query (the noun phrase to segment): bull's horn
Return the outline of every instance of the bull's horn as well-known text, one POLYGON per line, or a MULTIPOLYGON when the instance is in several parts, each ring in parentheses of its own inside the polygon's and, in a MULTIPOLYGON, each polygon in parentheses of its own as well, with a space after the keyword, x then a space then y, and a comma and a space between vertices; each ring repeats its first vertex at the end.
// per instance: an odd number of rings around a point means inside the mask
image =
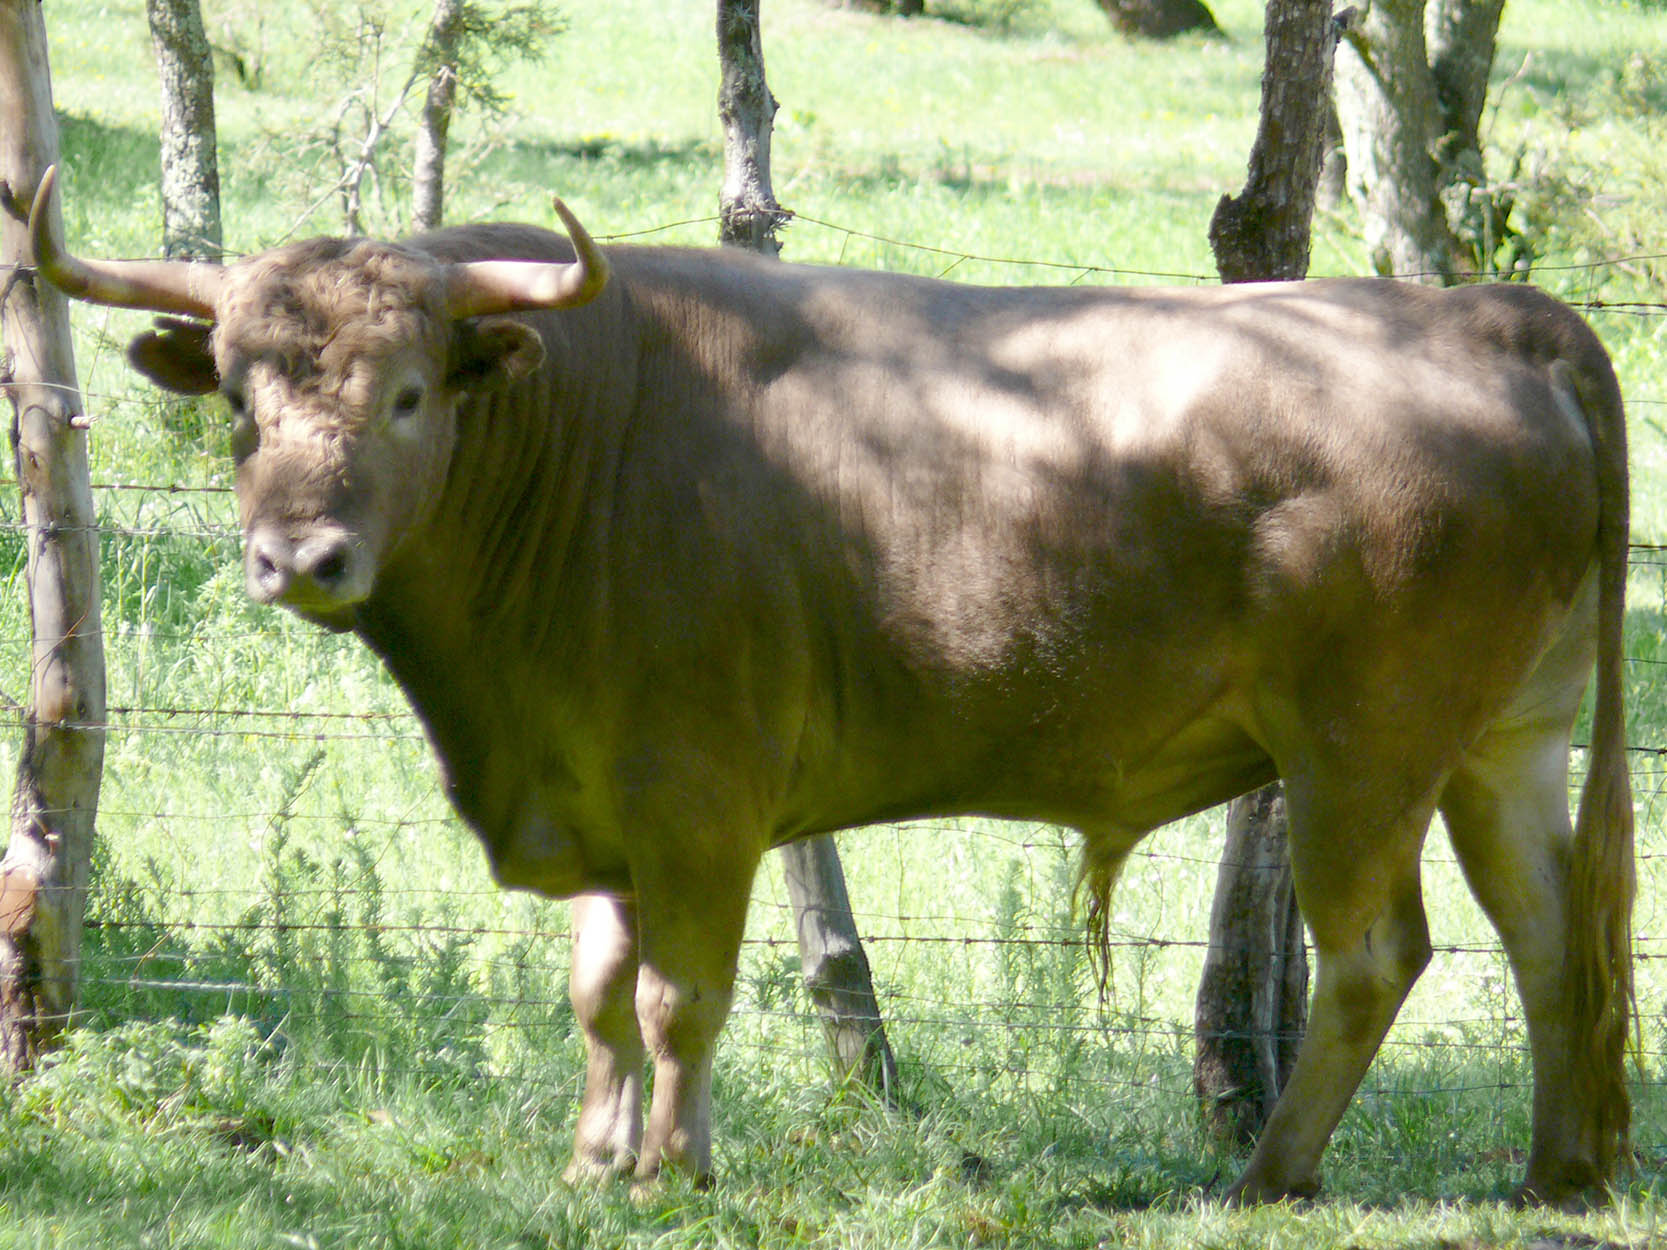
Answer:
POLYGON ((599 247, 565 204, 557 197, 553 204, 570 237, 577 259, 568 264, 510 260, 475 261, 453 266, 447 290, 447 309, 453 319, 510 312, 577 307, 595 298, 603 289, 609 276, 609 264, 599 247))
POLYGON ((51 209, 56 177, 55 165, 45 170, 32 204, 29 224, 31 243, 38 271, 68 296, 101 304, 179 314, 213 321, 216 299, 224 273, 223 265, 180 261, 84 261, 65 252, 60 235, 61 226, 51 209))

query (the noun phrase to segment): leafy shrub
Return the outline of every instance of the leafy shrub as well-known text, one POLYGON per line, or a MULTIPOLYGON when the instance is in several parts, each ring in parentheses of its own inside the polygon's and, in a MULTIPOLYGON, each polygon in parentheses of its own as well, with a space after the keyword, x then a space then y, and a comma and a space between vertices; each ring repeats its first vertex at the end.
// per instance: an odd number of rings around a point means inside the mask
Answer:
POLYGON ((20 1085, 12 1110, 61 1127, 118 1121, 150 1129, 206 1129, 244 1147, 272 1140, 284 1118, 271 1098, 276 1048, 244 1017, 229 1015, 192 1027, 177 1020, 135 1021, 104 1030, 74 1029, 67 1036, 62 1047, 46 1056, 37 1072, 20 1085))

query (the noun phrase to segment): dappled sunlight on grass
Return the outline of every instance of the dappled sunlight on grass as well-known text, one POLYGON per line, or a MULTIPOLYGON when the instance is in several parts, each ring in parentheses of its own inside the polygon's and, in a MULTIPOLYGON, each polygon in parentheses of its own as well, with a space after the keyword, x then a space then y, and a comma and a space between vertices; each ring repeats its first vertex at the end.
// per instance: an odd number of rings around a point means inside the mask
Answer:
MULTIPOLYGON (((1523 1169, 1530 1082, 1515 989, 1438 826, 1425 852, 1434 959, 1333 1141, 1326 1201, 1310 1208, 1229 1213, 1214 1199, 1244 1160, 1216 1152, 1198 1131, 1191 1088, 1192 1014, 1221 839, 1220 812, 1158 830, 1133 857, 1112 904, 1113 968, 1101 999, 1071 909, 1075 837, 1049 827, 961 819, 854 831, 842 840, 846 870, 903 1080, 900 1108, 830 1084, 778 868, 761 873, 717 1084, 719 1189, 561 1186, 583 1056, 566 995, 567 907, 499 890, 441 793, 431 755, 400 694, 361 646, 246 602, 221 402, 166 400, 130 373, 122 354, 145 315, 80 308, 75 315, 99 510, 111 720, 78 1030, 40 1073, 0 1092, 0 1241, 7 1245, 346 1246, 989 1246, 1459 1248, 1552 1241, 1642 1246, 1658 1237, 1667 1164, 1667 845, 1667 554, 1636 552, 1627 625, 1629 724, 1640 825, 1638 1167, 1610 1211, 1577 1217, 1497 1206, 1523 1169)), ((1217 197, 1242 183, 1261 65, 1259 0, 1213 4, 1232 39, 1139 47, 1114 36, 1092 5, 1040 0, 1004 30, 939 20, 899 24, 805 0, 770 0, 764 40, 779 111, 774 156, 789 258, 1001 283, 1213 282, 1206 227, 1217 197)), ((1636 538, 1667 543, 1667 329, 1659 258, 1595 263, 1658 242, 1663 85, 1639 56, 1667 59, 1667 15, 1650 6, 1514 0, 1507 8, 1491 161, 1535 147, 1522 169, 1548 261, 1537 279, 1565 298, 1629 306, 1591 309, 1631 400, 1636 538)), ((552 221, 548 195, 559 190, 599 235, 636 243, 706 244, 714 238, 719 160, 709 2, 565 0, 568 27, 545 64, 510 71, 506 119, 460 118, 451 217, 552 221)), ((156 99, 141 5, 48 5, 64 144, 66 234, 88 254, 127 256, 157 251, 156 99)), ((313 150, 299 145, 347 85, 325 79, 295 29, 307 10, 288 1, 209 15, 261 72, 258 89, 223 74, 219 96, 228 242, 235 251, 341 227, 313 150)), ((31 665, 16 492, 0 491, 0 696, 22 699, 31 665)), ((1315 272, 1360 270, 1356 224, 1346 208, 1318 222, 1315 272)), ((391 168, 373 224, 397 234, 402 176, 391 168)), ((0 770, 15 763, 15 732, 0 737, 0 770)))

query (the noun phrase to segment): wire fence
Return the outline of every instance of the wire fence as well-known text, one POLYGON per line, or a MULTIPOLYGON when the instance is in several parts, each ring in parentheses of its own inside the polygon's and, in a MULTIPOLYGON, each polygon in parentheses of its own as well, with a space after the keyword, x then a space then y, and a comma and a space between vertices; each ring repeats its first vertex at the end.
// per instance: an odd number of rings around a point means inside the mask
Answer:
MULTIPOLYGON (((93 1021, 245 1013, 288 1035, 314 1034, 381 1047, 386 1072, 438 1078, 462 1065, 570 1096, 581 1082, 573 1023, 563 992, 568 942, 564 908, 499 892, 439 794, 418 723, 358 650, 285 618, 195 606, 236 558, 239 539, 230 487, 219 468, 206 481, 95 481, 106 567, 118 566, 105 625, 110 662, 109 759, 82 987, 93 1021), (161 591, 183 580, 193 589, 175 601, 161 591), (410 1042, 402 1060, 386 1044, 396 1034, 410 1042)), ((1072 836, 1043 826, 931 821, 855 833, 845 845, 859 920, 894 1043, 905 1060, 944 1079, 1026 1091, 1065 1070, 1088 1071, 1109 1097, 1190 1099, 1191 997, 1209 942, 1207 901, 1218 867, 1209 816, 1153 836, 1124 877, 1113 918, 1114 969, 1107 997, 1098 998, 1070 902, 1072 836)), ((1484 1101, 1501 1120, 1526 1116, 1527 1051, 1501 948, 1468 902, 1454 857, 1434 838, 1426 855, 1437 953, 1368 1083, 1377 1093, 1484 1101)), ((824 1062, 819 1027, 799 981, 791 912, 780 881, 767 871, 757 887, 728 1047, 820 1080, 824 1062)), ((1654 886, 1667 875, 1667 740, 1632 742, 1640 830, 1638 940, 1643 1148, 1667 1158, 1667 1119, 1656 1110, 1667 1048, 1667 925, 1654 886)), ((946 274, 969 262, 1066 270, 1078 276, 1214 282, 1213 274, 1157 274, 921 246, 800 215, 801 224, 940 258, 946 274)), ((1 728, 17 737, 31 646, 25 619, 0 634, 1 728)), ((1657 638, 1667 605, 1667 559, 1660 544, 1637 543, 1633 549, 1634 585, 1656 578, 1660 599, 1634 604, 1654 621, 1634 636, 1657 638)), ((1579 305, 1592 318, 1667 318, 1667 303, 1594 298, 1579 305)), ((23 548, 14 481, 0 482, 0 542, 23 548)), ((1647 690, 1667 658, 1667 646, 1627 657, 1633 687, 1647 690)), ((130 398, 94 392, 85 396, 97 422, 130 398)), ((1634 410, 1667 405, 1648 392, 1628 396, 1634 410)), ((1667 253, 1603 261, 1653 265, 1667 253)))

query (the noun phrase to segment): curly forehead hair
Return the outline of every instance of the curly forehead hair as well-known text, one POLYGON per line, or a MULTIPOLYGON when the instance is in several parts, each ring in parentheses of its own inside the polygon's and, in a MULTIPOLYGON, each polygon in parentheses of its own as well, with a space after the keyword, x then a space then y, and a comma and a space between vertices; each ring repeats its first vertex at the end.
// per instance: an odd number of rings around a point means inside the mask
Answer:
POLYGON ((355 361, 376 358, 412 341, 437 340, 444 322, 442 268, 430 258, 396 245, 359 239, 319 238, 267 253, 241 267, 221 308, 216 335, 222 343, 248 357, 269 363, 297 382, 338 377, 355 361))

